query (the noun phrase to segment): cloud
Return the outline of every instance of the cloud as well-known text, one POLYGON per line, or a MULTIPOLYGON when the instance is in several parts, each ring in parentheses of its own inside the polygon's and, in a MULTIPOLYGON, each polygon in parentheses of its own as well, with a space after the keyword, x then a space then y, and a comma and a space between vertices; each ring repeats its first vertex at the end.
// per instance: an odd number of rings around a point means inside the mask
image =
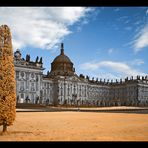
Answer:
POLYGON ((118 18, 117 17, 117 21, 125 21, 130 17, 126 16, 122 16, 118 18))
POLYGON ((136 59, 132 61, 131 60, 131 65, 137 65, 139 66, 145 63, 144 62, 142 59, 136 59))
POLYGON ((5 24, 6 24, 10 27, 12 34, 13 40, 13 47, 16 48, 23 48, 29 46, 31 46, 35 48, 50 49, 60 42, 63 38, 71 33, 72 33, 69 28, 70 25, 72 25, 77 22, 81 21, 82 17, 84 19, 88 12, 92 11, 91 8, 79 7, 1 7, 0 10, 0 25, 5 24))
POLYGON ((92 71, 92 74, 95 70, 96 71, 102 68, 102 69, 106 68, 113 71, 115 74, 113 75, 117 77, 122 76, 122 77, 125 76, 123 77, 130 76, 145 75, 146 75, 146 74, 138 70, 131 67, 125 63, 121 62, 107 61, 103 61, 99 62, 91 62, 93 63, 88 62, 80 65, 80 68, 83 70, 87 70, 92 71))
POLYGON ((122 78, 122 76, 118 74, 119 75, 115 74, 117 75, 110 73, 99 73, 95 76, 102 79, 103 82, 104 80, 103 79, 109 80, 111 83, 111 80, 114 80, 115 82, 115 79, 119 79, 118 80, 122 78))
POLYGON ((86 70, 91 70, 91 71, 95 70, 99 68, 99 63, 91 63, 87 62, 85 63, 80 65, 81 69, 86 70))
POLYGON ((146 15, 148 15, 148 8, 146 11, 146 15))
POLYGON ((115 49, 111 48, 109 49, 108 50, 108 54, 111 54, 115 51, 113 50, 115 49))
POLYGON ((135 52, 139 52, 140 51, 144 48, 148 46, 148 24, 146 24, 140 31, 139 33, 138 31, 138 35, 137 33, 133 42, 133 47, 135 52))
POLYGON ((139 20, 135 22, 134 25, 139 25, 143 22, 139 20))

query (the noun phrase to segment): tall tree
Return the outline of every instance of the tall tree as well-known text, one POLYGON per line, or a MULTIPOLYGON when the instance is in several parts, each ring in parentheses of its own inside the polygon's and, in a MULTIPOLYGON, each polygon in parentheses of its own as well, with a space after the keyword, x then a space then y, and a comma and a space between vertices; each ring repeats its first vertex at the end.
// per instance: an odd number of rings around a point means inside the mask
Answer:
POLYGON ((6 132, 7 130, 7 126, 8 126, 12 125, 15 119, 16 113, 16 90, 15 75, 13 59, 13 54, 11 37, 11 33, 9 28, 7 25, 3 25, 1 26, 0 27, 0 125, 4 126, 3 127, 3 132, 6 132))

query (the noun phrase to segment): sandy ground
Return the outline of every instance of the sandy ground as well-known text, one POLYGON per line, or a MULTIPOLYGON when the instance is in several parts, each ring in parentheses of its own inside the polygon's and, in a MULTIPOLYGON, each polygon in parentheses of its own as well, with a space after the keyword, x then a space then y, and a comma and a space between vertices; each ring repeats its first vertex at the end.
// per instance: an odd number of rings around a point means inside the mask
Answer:
MULTIPOLYGON (((148 141, 148 114, 124 113, 113 113, 81 112, 17 112, 16 119, 13 126, 8 127, 8 133, 4 134, 5 135, 0 134, 0 141, 148 141)), ((2 126, 0 126, 0 131, 2 131, 2 126)))

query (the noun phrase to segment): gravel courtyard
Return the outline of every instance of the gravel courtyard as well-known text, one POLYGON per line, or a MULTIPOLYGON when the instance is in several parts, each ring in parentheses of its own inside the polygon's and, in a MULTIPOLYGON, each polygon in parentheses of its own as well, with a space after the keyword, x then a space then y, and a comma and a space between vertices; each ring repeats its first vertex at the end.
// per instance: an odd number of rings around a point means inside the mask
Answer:
MULTIPOLYGON (((148 141, 148 114, 124 113, 109 113, 87 112, 17 112, 15 121, 13 126, 8 127, 8 133, 3 135, 0 133, 0 141, 148 141)), ((0 126, 0 132, 2 131, 2 126, 0 126)))

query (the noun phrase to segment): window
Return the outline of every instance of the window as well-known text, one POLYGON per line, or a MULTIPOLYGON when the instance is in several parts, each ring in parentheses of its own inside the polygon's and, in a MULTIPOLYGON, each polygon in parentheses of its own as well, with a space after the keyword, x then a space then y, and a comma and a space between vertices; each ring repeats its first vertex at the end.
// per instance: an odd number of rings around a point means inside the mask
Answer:
POLYGON ((34 98, 34 94, 33 95, 32 93, 31 98, 33 104, 35 102, 34 98))
POLYGON ((32 73, 31 76, 31 78, 34 78, 34 73, 32 73))
POLYGON ((70 89, 68 85, 68 97, 70 94, 70 89))
POLYGON ((63 96, 63 88, 61 86, 61 96, 63 96))
POLYGON ((16 78, 19 79, 19 71, 16 71, 16 78))
POLYGON ((24 72, 21 72, 21 77, 24 77, 24 72))
POLYGON ((22 92, 21 96, 22 100, 24 98, 24 94, 22 92))
POLYGON ((47 83, 47 89, 49 89, 49 83, 47 83))
POLYGON ((31 83, 31 91, 35 91, 34 84, 35 83, 31 83))
POLYGON ((46 90, 44 90, 44 96, 46 96, 46 90))
POLYGON ((20 90, 23 91, 24 89, 24 82, 21 82, 20 90))
POLYGON ((38 79, 39 79, 37 74, 36 76, 36 80, 38 83, 38 79))

